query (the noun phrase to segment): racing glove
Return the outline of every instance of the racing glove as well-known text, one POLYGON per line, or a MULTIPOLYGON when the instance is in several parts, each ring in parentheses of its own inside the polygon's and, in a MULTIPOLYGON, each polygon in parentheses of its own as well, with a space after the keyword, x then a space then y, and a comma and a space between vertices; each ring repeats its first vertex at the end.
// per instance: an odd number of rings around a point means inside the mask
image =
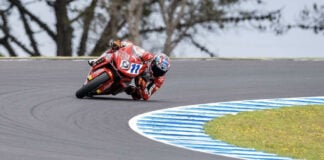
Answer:
POLYGON ((121 47, 121 40, 115 40, 110 42, 110 47, 111 45, 112 50, 116 51, 117 50, 121 47))

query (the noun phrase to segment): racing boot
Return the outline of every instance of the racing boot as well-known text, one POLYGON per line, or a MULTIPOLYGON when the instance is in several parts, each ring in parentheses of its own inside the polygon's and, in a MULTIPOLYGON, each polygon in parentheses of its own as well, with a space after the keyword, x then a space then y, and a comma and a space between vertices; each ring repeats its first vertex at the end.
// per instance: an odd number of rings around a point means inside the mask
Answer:
POLYGON ((135 100, 140 100, 141 98, 141 96, 138 89, 137 88, 133 86, 130 86, 125 89, 126 94, 131 95, 134 101, 135 100))

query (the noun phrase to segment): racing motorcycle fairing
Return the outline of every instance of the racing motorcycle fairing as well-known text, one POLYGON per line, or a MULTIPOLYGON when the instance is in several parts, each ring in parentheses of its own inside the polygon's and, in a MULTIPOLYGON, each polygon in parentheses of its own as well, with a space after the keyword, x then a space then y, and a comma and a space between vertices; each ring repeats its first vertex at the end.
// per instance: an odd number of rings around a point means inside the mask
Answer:
POLYGON ((115 95, 123 91, 128 87, 132 80, 134 78, 138 76, 146 70, 147 64, 143 63, 139 55, 134 51, 134 45, 130 45, 116 51, 116 52, 104 54, 98 58, 95 62, 95 64, 91 67, 85 82, 82 89, 81 87, 77 92, 76 95, 79 98, 86 96, 98 95, 103 94, 111 94, 115 95), (94 88, 89 87, 85 87, 92 81, 103 74, 107 74, 104 76, 108 76, 107 80, 103 82, 100 81, 100 84, 94 85, 93 84, 94 88))

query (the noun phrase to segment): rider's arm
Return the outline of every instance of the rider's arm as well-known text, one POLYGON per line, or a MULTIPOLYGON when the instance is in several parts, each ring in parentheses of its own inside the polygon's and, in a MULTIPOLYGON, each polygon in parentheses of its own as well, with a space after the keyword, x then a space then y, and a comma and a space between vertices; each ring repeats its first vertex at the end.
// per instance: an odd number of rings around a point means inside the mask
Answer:
POLYGON ((153 54, 149 52, 145 51, 141 56, 141 58, 143 62, 147 62, 151 61, 154 57, 154 54, 153 54))

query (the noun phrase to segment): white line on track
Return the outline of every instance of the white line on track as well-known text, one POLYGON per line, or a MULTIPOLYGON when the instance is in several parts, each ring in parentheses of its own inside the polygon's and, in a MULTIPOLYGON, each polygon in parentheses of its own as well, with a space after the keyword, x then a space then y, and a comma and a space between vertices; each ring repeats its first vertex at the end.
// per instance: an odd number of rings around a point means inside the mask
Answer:
POLYGON ((133 117, 129 122, 129 126, 136 132, 143 136, 156 141, 186 149, 219 155, 241 159, 252 159, 250 160, 258 159, 269 160, 267 159, 276 160, 290 160, 293 158, 285 157, 280 157, 274 154, 254 150, 256 149, 246 148, 242 148, 229 144, 225 142, 213 139, 204 133, 203 126, 205 123, 215 118, 231 114, 237 114, 238 112, 251 111, 266 109, 278 108, 288 106, 301 105, 324 104, 324 97, 303 97, 299 98, 284 98, 274 99, 252 100, 237 101, 213 103, 201 104, 177 107, 149 112, 133 117))

